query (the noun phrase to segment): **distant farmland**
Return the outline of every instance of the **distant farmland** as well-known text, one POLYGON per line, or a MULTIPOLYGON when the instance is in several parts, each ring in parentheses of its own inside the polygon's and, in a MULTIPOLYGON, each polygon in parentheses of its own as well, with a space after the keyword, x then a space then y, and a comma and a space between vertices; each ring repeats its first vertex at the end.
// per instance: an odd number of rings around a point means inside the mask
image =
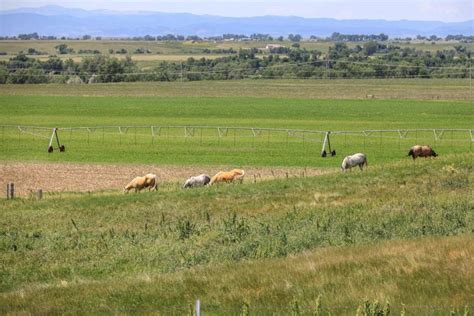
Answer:
MULTIPOLYGON (((276 44, 291 48, 293 43, 287 40, 283 41, 208 41, 198 42, 186 41, 182 42, 174 41, 142 41, 120 40, 56 40, 52 41, 44 40, 0 40, 0 52, 7 53, 0 57, 0 61, 5 61, 22 52, 27 53, 28 49, 32 48, 45 55, 27 55, 44 61, 51 55, 55 55, 64 60, 71 58, 77 62, 85 56, 91 56, 91 54, 77 54, 81 50, 96 50, 102 54, 124 59, 128 54, 142 68, 151 67, 162 61, 185 61, 188 57, 212 59, 233 54, 204 54, 205 50, 227 49, 231 48, 235 50, 252 48, 263 49, 268 44, 276 44), (59 54, 55 47, 61 44, 65 44, 76 52, 71 54, 59 54), (144 54, 135 53, 139 48, 149 52, 144 54), (117 54, 116 52, 123 49, 127 54, 117 54)), ((456 41, 448 42, 438 42, 434 45, 430 42, 414 41, 410 43, 396 42, 387 42, 402 47, 415 48, 421 50, 435 52, 436 50, 451 49, 460 44, 456 41)), ((334 42, 301 41, 299 47, 310 50, 318 50, 325 54, 330 46, 334 46, 334 42)), ((348 47, 352 48, 358 45, 364 45, 364 42, 347 42, 348 47)), ((474 44, 462 44, 472 51, 474 44)), ((259 57, 265 56, 266 52, 259 57)))

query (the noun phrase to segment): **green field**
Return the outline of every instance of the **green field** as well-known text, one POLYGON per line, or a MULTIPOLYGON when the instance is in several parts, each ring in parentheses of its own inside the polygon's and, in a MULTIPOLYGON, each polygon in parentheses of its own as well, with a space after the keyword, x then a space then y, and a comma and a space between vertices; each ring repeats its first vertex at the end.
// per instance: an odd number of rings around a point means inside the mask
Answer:
POLYGON ((29 196, 0 202, 0 312, 35 314, 191 314, 195 299, 201 299, 203 315, 245 314, 294 315, 355 315, 386 315, 373 310, 390 308, 391 315, 460 315, 474 308, 474 271, 472 263, 474 223, 474 182, 472 142, 468 131, 447 132, 435 140, 433 130, 407 133, 403 139, 398 133, 332 134, 331 144, 337 151, 336 157, 320 158, 322 135, 298 132, 293 130, 356 131, 375 129, 473 129, 474 111, 468 80, 291 80, 257 81, 231 81, 79 85, 0 85, 0 161, 104 163, 168 165, 270 167, 324 167, 328 173, 314 177, 273 178, 255 183, 247 178, 244 183, 180 191, 174 182, 160 183, 159 191, 125 195, 117 190, 81 192, 47 192, 41 201, 29 196), (369 163, 368 171, 336 172, 344 155, 358 151, 367 152, 369 163), (67 152, 45 152, 52 127, 110 126, 114 127, 58 131, 67 152), (430 143, 440 155, 435 159, 412 159, 406 156, 409 147, 416 143, 430 143), (218 132, 216 126, 278 128, 284 131, 223 129, 218 132), (167 126, 210 126, 205 129, 166 128, 167 126), (118 126, 146 126, 120 132, 118 126), (30 127, 20 129, 16 126, 46 126, 46 130, 30 127), (160 127, 152 138, 150 126, 160 127))
MULTIPOLYGON (((450 100, 384 100, 374 99, 356 100, 281 98, 282 89, 324 90, 324 84, 283 81, 260 83, 251 96, 237 97, 240 88, 245 91, 253 82, 244 81, 235 83, 209 82, 184 84, 184 96, 167 96, 173 90, 177 95, 182 84, 102 85, 91 87, 104 96, 83 96, 13 95, 22 91, 16 86, 6 86, 4 95, 0 97, 0 125, 16 125, 54 127, 77 127, 116 126, 89 130, 60 131, 60 136, 67 149, 66 153, 50 154, 45 152, 51 130, 18 129, 14 127, 1 127, 1 160, 35 160, 89 162, 150 163, 198 165, 242 165, 302 166, 307 167, 324 166, 337 167, 340 159, 320 159, 319 155, 322 147, 323 134, 286 132, 286 130, 346 131, 450 128, 469 129, 473 127, 474 109, 470 102, 450 100), (125 96, 109 96, 107 91, 122 88, 123 94, 127 91, 153 89, 158 95, 153 97, 125 96), (224 130, 219 134, 218 127, 276 128, 280 131, 224 130), (210 128, 187 131, 183 128, 165 128, 168 126, 206 126, 210 128), (144 128, 119 131, 118 126, 149 126, 144 128), (217 90, 215 97, 203 96, 201 88, 211 94, 217 90), (151 125, 160 127, 152 137, 151 125), (257 96, 259 88, 266 91, 266 95, 257 96)), ((402 159, 414 143, 429 143, 441 154, 473 151, 469 131, 450 132, 435 140, 432 130, 423 132, 411 132, 401 139, 398 133, 349 134, 333 135, 331 140, 340 157, 354 152, 365 151, 373 164, 402 159)), ((462 89, 457 80, 437 92, 447 94, 452 89, 462 89)), ((377 87, 369 81, 361 81, 371 89, 390 89, 389 85, 377 87)), ((426 90, 426 82, 420 80, 413 92, 426 90)), ((334 83, 343 89, 343 81, 334 83)))

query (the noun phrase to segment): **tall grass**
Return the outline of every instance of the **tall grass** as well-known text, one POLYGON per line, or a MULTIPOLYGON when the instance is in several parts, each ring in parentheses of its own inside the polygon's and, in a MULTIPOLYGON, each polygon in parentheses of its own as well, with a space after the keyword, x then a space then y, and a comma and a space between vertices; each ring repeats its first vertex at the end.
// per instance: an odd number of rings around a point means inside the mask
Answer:
POLYGON ((460 308, 471 301, 473 269, 467 264, 474 225, 472 193, 472 154, 438 159, 396 164, 370 168, 368 172, 300 178, 187 190, 166 187, 159 192, 124 196, 117 192, 51 195, 40 201, 22 199, 1 202, 0 236, 2 305, 10 309, 49 312, 65 306, 73 311, 87 306, 96 311, 159 310, 181 312, 197 297, 202 297, 210 310, 226 314, 226 308, 239 308, 245 301, 258 311, 280 312, 290 308, 292 299, 296 298, 300 309, 310 312, 319 293, 323 293, 333 311, 353 314, 364 298, 407 304, 407 309, 431 314, 434 307, 443 313, 452 306, 460 308), (435 239, 418 239, 438 235, 435 239), (386 243, 387 240, 399 240, 395 243, 386 243))

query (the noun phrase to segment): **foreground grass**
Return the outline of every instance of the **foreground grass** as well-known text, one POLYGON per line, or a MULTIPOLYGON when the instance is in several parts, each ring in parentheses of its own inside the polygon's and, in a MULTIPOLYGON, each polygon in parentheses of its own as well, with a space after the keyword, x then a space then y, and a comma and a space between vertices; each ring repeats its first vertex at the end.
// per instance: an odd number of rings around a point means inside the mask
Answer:
POLYGON ((377 301, 383 306, 389 303, 391 313, 398 314, 403 309, 410 315, 445 315, 455 310, 461 315, 473 300, 473 270, 471 266, 474 239, 471 234, 452 237, 422 238, 417 240, 383 242, 373 245, 346 247, 330 247, 304 252, 298 255, 285 258, 243 262, 235 264, 214 264, 167 274, 143 272, 122 278, 111 278, 99 281, 76 278, 72 280, 58 280, 49 284, 35 284, 18 291, 1 294, 0 299, 4 306, 3 311, 26 311, 34 313, 140 313, 181 314, 189 313, 195 300, 202 300, 202 312, 206 314, 238 314, 246 303, 251 314, 289 314, 295 311, 295 302, 303 314, 310 314, 320 310, 321 314, 354 315, 357 309, 367 301, 371 303, 377 301))
POLYGON ((195 298, 201 298, 209 312, 232 313, 246 301, 254 311, 285 313, 295 298, 305 312, 314 309, 316 296, 321 293, 328 309, 336 313, 353 313, 363 299, 390 300, 397 311, 403 302, 414 313, 446 313, 452 307, 461 308, 472 301, 473 271, 471 266, 472 234, 474 230, 472 154, 438 159, 396 164, 382 168, 373 167, 367 172, 251 183, 183 191, 164 185, 158 194, 123 195, 113 192, 52 195, 41 201, 24 199, 1 202, 2 216, 0 220, 1 289, 0 304, 7 310, 39 312, 52 312, 64 309, 81 313, 85 305, 92 311, 112 312, 155 311, 183 313, 195 298))

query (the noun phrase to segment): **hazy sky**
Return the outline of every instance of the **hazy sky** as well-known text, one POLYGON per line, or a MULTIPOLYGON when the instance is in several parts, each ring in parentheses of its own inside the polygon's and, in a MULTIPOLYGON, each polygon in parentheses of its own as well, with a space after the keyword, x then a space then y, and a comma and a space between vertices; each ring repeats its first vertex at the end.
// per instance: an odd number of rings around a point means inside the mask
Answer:
POLYGON ((125 11, 141 11, 182 12, 227 16, 233 16, 290 15, 306 17, 347 19, 375 19, 398 20, 406 19, 413 20, 435 20, 449 22, 464 21, 473 19, 473 0, 337 0, 333 1, 327 0, 281 0, 277 1, 265 0, 245 0, 241 1, 231 0, 179 0, 175 1, 165 0, 139 0, 135 1, 111 0, 0 0, 0 9, 5 10, 23 7, 37 7, 51 4, 84 9, 105 9, 125 11))

